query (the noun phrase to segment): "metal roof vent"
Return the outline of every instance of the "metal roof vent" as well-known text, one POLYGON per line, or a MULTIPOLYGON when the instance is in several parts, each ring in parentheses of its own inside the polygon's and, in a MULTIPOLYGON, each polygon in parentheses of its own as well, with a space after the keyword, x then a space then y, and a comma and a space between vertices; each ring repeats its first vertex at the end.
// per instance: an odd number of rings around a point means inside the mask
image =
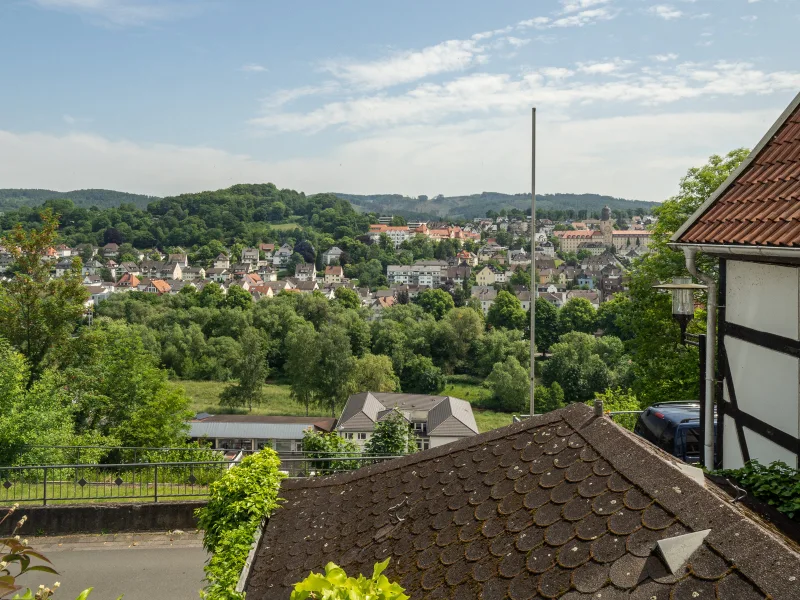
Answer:
POLYGON ((704 530, 657 541, 656 548, 661 558, 672 574, 677 574, 684 566, 688 561, 692 555, 702 544, 706 536, 710 533, 710 529, 704 530))

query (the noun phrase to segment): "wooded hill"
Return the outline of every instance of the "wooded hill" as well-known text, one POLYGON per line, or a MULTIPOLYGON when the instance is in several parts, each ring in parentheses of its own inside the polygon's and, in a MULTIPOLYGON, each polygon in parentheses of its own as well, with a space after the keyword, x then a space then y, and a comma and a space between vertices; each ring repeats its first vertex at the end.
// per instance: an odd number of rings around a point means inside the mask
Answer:
MULTIPOLYGON (((416 198, 395 194, 361 195, 339 193, 335 195, 350 201, 358 210, 403 216, 408 219, 436 219, 440 218, 461 219, 469 219, 486 216, 487 211, 517 208, 524 211, 530 209, 530 194, 507 194, 491 192, 464 196, 438 196, 434 197, 420 196, 416 198)), ((613 210, 643 209, 648 214, 657 203, 626 199, 594 194, 576 194, 560 193, 537 195, 537 211, 562 210, 585 211, 598 214, 606 204, 613 210)))
POLYGON ((88 189, 63 192, 41 189, 0 189, 0 211, 14 210, 26 206, 39 206, 48 200, 61 199, 70 199, 77 207, 87 207, 96 206, 102 208, 108 208, 117 207, 123 204, 132 204, 141 209, 145 209, 150 202, 158 199, 157 197, 100 189, 88 189))

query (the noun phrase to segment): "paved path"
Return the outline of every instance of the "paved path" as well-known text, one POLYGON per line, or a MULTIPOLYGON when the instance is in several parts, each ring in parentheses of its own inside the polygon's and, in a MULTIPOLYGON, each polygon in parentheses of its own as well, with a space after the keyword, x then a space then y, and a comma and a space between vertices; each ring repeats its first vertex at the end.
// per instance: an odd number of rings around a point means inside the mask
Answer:
POLYGON ((72 600, 85 588, 94 587, 90 600, 114 600, 123 593, 125 600, 197 600, 199 591, 203 586, 203 568, 207 555, 202 546, 202 535, 195 532, 181 533, 161 533, 71 536, 29 538, 29 543, 35 548, 42 551, 52 562, 59 575, 54 576, 42 573, 29 574, 29 578, 21 580, 21 584, 36 587, 41 583, 48 586, 57 580, 62 583, 56 598, 72 600))

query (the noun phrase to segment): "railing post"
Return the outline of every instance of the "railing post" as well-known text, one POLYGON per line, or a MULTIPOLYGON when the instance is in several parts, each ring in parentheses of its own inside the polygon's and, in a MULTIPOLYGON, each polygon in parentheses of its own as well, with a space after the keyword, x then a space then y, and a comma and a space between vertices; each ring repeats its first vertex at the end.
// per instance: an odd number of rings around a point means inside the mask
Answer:
POLYGON ((44 472, 43 479, 43 505, 45 505, 46 507, 47 501, 47 474, 48 470, 47 467, 44 467, 43 472, 44 472))
POLYGON ((158 463, 154 464, 154 502, 158 502, 158 463))

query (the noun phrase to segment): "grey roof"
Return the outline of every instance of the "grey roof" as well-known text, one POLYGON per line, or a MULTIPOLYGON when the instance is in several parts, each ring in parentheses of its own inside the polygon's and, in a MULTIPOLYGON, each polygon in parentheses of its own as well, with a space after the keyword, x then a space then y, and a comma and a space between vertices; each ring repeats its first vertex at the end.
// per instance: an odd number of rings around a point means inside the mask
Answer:
POLYGON ((212 438, 270 439, 302 439, 304 431, 314 425, 295 423, 253 423, 231 422, 215 422, 199 421, 189 423, 189 438, 199 438, 205 436, 212 438))
POLYGON ((402 412, 407 419, 412 421, 427 420, 429 436, 440 425, 451 416, 460 422, 468 429, 476 434, 478 430, 470 404, 463 400, 451 397, 416 394, 363 392, 349 397, 338 423, 339 430, 353 430, 364 431, 364 416, 374 424, 387 414, 392 409, 396 408, 402 412), (347 426, 352 419, 352 424, 347 426))
POLYGON ((448 396, 431 409, 428 415, 428 435, 435 435, 437 427, 444 423, 449 417, 453 417, 464 425, 476 434, 479 433, 470 404, 462 399, 448 396))

